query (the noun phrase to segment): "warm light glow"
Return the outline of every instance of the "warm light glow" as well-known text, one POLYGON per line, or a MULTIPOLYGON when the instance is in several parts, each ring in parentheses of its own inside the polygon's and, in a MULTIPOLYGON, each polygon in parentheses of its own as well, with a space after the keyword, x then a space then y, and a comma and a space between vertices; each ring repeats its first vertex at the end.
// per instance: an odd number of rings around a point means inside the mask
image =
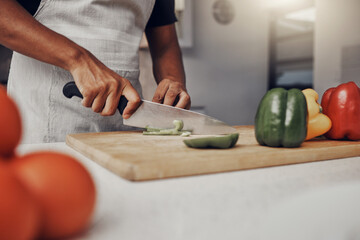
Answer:
POLYGON ((263 5, 268 8, 281 8, 291 6, 291 5, 300 3, 304 0, 261 0, 263 1, 263 5))
POLYGON ((285 15, 285 18, 293 20, 303 21, 310 22, 315 22, 316 18, 316 14, 315 7, 310 7, 312 8, 309 8, 293 12, 289 13, 285 15))

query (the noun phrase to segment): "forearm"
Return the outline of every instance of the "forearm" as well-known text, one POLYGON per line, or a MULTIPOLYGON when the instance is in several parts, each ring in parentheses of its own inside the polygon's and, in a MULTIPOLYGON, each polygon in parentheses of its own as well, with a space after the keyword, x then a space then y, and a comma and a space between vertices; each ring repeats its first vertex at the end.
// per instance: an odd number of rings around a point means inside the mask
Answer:
POLYGON ((185 85, 185 76, 181 53, 178 49, 179 48, 175 46, 170 48, 162 55, 157 58, 158 59, 153 59, 153 68, 154 76, 158 84, 162 79, 170 79, 174 81, 181 82, 185 85))
POLYGON ((169 79, 173 81, 180 82, 185 85, 185 74, 182 60, 182 56, 181 52, 174 27, 166 26, 157 29, 152 29, 151 31, 147 31, 147 35, 148 39, 151 39, 149 43, 153 64, 153 71, 156 82, 158 83, 164 79, 169 79), (161 31, 161 34, 158 33, 161 31))
POLYGON ((83 55, 89 54, 85 49, 84 49, 65 37, 49 29, 38 22, 14 0, 0 0, 0 44, 20 53, 44 62, 55 65, 70 71, 83 55))
POLYGON ((146 32, 153 62, 153 69, 155 80, 159 83, 153 98, 153 102, 161 103, 181 108, 189 109, 191 104, 190 97, 186 89, 184 68, 183 66, 181 53, 177 38, 174 24, 148 29, 146 32))

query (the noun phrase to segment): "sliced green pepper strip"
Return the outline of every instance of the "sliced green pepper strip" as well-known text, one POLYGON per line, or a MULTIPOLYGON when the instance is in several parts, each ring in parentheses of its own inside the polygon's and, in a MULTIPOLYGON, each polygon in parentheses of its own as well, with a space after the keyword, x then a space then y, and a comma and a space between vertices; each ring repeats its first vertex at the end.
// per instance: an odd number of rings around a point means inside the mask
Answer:
POLYGON ((237 141, 238 141, 239 135, 238 133, 232 133, 234 134, 230 134, 223 136, 219 136, 209 137, 199 138, 189 139, 183 140, 186 146, 193 148, 216 148, 223 149, 230 148, 234 147, 237 141))
POLYGON ((182 129, 184 125, 182 120, 175 120, 173 121, 174 127, 173 129, 167 129, 152 127, 148 126, 146 127, 146 131, 143 131, 143 135, 180 135, 184 134, 184 136, 188 136, 192 133, 190 131, 182 130, 182 129))
POLYGON ((147 126, 145 127, 147 132, 159 132, 160 130, 164 130, 162 128, 158 128, 149 126, 147 126))
POLYGON ((143 131, 143 135, 180 135, 184 133, 189 133, 189 131, 185 131, 181 130, 182 131, 178 131, 175 129, 163 129, 159 131, 149 131, 151 132, 147 131, 143 131))

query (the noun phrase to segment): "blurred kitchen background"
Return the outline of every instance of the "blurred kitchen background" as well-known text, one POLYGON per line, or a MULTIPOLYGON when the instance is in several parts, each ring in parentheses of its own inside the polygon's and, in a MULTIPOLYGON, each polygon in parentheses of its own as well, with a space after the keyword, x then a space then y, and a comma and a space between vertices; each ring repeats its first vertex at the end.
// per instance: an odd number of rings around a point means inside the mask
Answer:
MULTIPOLYGON (((290 88, 294 87, 302 89, 312 87, 321 95, 328 88, 344 82, 353 81, 360 85, 360 0, 176 0, 177 29, 182 50, 187 80, 187 87, 192 99, 192 109, 215 117, 233 125, 253 124, 257 106, 261 98, 268 89, 276 87, 290 88)), ((141 77, 144 98, 151 100, 156 87, 152 74, 152 68, 150 55, 144 38, 140 48, 141 77)), ((0 82, 6 84, 12 51, 0 46, 0 82)))

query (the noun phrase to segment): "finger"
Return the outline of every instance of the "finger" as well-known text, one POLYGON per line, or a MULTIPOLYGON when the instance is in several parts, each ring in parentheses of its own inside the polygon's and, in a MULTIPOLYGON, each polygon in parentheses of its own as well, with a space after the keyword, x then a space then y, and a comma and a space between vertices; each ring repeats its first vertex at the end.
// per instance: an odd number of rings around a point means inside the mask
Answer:
POLYGON ((83 90, 81 91, 80 91, 83 96, 83 98, 81 102, 83 106, 87 107, 91 107, 96 96, 97 96, 97 92, 96 94, 95 90, 83 90))
POLYGON ((122 93, 122 95, 124 95, 128 101, 127 105, 124 110, 123 113, 123 118, 126 119, 130 117, 137 109, 140 105, 141 101, 141 99, 138 93, 131 85, 127 85, 124 89, 122 93))
POLYGON ((165 96, 164 101, 164 105, 174 106, 173 105, 176 99, 179 94, 177 91, 175 91, 170 88, 166 93, 165 96))
POLYGON ((189 105, 190 101, 190 96, 184 91, 179 94, 179 100, 175 107, 181 108, 185 108, 189 105))
POLYGON ((102 111, 105 105, 107 97, 108 94, 106 89, 104 85, 100 84, 99 83, 97 89, 98 93, 95 97, 94 99, 91 108, 92 106, 93 111, 98 113, 102 111))
POLYGON ((114 115, 117 109, 118 103, 120 98, 119 94, 116 93, 116 91, 113 91, 107 96, 104 108, 102 109, 101 114, 103 116, 109 116, 114 115))
POLYGON ((94 112, 98 113, 102 112, 105 106, 108 95, 106 93, 102 92, 100 92, 95 98, 93 102, 91 107, 94 112))
POLYGON ((101 112, 101 115, 104 116, 109 116, 114 115, 117 109, 117 108, 121 94, 120 88, 120 84, 116 81, 110 81, 110 79, 104 87, 104 91, 105 103, 101 112))
POLYGON ((156 90, 154 95, 152 101, 158 103, 163 103, 165 95, 169 88, 169 85, 165 84, 159 84, 159 85, 156 90))

